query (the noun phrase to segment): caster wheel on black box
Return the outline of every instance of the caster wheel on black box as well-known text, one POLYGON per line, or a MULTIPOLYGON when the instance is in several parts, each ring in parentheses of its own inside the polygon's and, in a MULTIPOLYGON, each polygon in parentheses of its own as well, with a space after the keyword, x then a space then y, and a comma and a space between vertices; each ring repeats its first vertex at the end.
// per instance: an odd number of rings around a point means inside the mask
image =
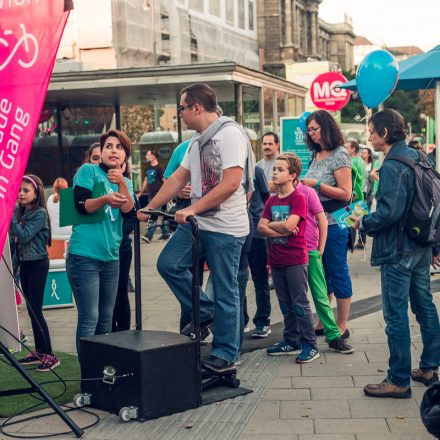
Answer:
POLYGON ((130 407, 124 407, 120 409, 119 414, 121 421, 126 422, 127 422, 133 419, 137 419, 138 417, 138 408, 133 406, 128 406, 130 407))
POLYGON ((83 393, 79 394, 76 394, 73 399, 73 402, 76 407, 79 408, 83 407, 87 405, 90 405, 91 399, 91 394, 89 393, 83 393))

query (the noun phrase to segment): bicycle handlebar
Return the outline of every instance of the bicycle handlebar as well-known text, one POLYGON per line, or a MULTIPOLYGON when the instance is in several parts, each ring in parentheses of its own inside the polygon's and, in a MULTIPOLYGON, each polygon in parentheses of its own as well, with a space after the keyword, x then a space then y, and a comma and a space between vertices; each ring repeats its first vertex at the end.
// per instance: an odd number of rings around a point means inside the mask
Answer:
MULTIPOLYGON (((156 209, 148 209, 144 210, 139 211, 145 214, 155 214, 163 216, 169 219, 174 219, 175 218, 173 214, 170 214, 164 211, 156 209)), ((198 225, 194 216, 188 216, 187 219, 188 222, 193 225, 198 225)))

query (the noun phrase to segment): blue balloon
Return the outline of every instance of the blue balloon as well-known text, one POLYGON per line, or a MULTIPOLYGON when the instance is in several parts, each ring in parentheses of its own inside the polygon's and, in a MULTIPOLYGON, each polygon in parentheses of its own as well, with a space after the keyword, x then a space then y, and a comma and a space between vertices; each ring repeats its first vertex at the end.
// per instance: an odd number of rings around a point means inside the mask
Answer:
POLYGON ((310 111, 306 111, 302 113, 299 118, 299 125, 301 130, 305 135, 307 132, 307 126, 306 122, 308 117, 311 113, 310 111))
POLYGON ((375 108, 389 97, 397 84, 399 72, 398 64, 393 55, 389 52, 385 50, 376 50, 371 52, 363 59, 356 72, 356 86, 362 101, 368 108, 375 108))

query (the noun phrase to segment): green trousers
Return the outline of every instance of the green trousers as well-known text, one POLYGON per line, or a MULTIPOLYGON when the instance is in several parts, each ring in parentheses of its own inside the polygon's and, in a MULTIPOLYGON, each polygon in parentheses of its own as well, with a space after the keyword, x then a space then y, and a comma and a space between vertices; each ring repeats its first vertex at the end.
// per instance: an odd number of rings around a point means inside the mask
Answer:
POLYGON ((327 343, 339 337, 340 337, 340 331, 336 323, 333 311, 330 304, 327 292, 327 288, 321 256, 318 250, 308 252, 309 261, 308 266, 308 280, 309 286, 317 314, 324 327, 324 332, 327 343))

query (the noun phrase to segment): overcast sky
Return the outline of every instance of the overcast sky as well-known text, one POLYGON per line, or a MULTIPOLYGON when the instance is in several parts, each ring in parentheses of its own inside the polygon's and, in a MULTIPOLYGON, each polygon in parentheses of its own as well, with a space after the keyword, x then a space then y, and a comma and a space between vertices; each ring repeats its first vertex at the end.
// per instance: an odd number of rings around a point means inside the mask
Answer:
POLYGON ((384 43, 388 46, 417 46, 426 51, 440 44, 440 0, 323 0, 319 8, 319 16, 330 23, 341 22, 344 18, 344 13, 352 17, 354 30, 357 35, 365 36, 373 43, 380 44, 384 43))

